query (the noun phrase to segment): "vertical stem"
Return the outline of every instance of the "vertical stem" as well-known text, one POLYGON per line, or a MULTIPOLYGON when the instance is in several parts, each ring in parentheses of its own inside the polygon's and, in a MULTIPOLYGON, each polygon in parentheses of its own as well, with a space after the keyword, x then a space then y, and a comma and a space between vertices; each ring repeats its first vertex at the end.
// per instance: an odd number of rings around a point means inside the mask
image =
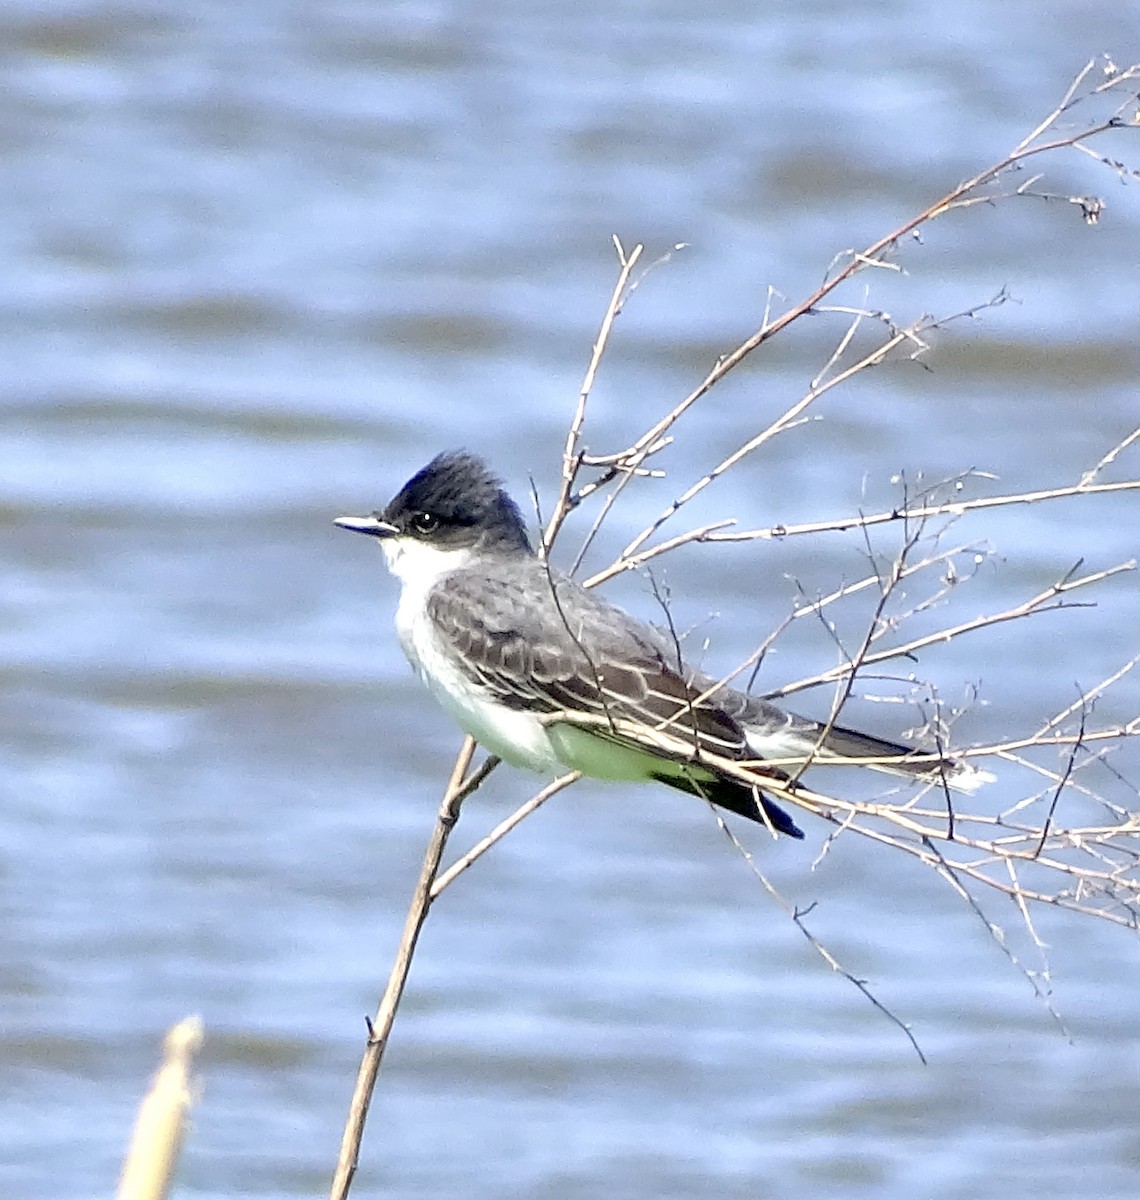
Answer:
POLYGON ((469 736, 461 748, 445 792, 410 905, 388 984, 369 1027, 369 1033, 352 1096, 329 1200, 346 1200, 356 1168, 369 1107, 391 1028, 403 993, 419 934, 432 902, 432 889, 449 835, 458 819, 461 802, 483 775, 481 770, 474 781, 463 782, 476 746, 469 736))

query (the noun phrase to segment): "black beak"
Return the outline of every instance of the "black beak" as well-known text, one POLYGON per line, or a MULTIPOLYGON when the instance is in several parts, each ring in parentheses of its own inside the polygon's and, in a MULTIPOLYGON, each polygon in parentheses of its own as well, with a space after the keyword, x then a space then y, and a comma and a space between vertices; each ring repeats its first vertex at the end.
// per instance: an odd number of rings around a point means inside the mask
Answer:
POLYGON ((374 514, 367 516, 345 516, 336 518, 333 524, 345 529, 381 538, 391 537, 398 533, 397 527, 374 514))

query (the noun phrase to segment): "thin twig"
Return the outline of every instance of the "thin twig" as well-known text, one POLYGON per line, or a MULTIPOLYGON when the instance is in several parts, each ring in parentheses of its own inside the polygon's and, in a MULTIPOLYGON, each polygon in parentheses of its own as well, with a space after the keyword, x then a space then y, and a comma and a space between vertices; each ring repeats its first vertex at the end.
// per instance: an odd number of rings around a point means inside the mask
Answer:
MULTIPOLYGON (((932 645, 948 643, 969 633, 1038 614, 1076 606, 1074 602, 1067 602, 1058 598, 1079 588, 1100 582, 1116 574, 1134 569, 1136 564, 1129 562, 1076 578, 1070 573, 1053 585, 1025 601, 1000 612, 981 616, 886 649, 869 653, 863 659, 864 666, 902 657, 911 657, 919 650, 932 645)), ((844 678, 849 670, 845 664, 783 686, 765 695, 771 699, 781 698, 802 690, 844 678)))
POLYGON ((581 460, 579 442, 585 418, 587 402, 616 317, 620 311, 633 270, 640 258, 643 248, 639 243, 627 255, 615 235, 614 244, 617 251, 620 269, 609 303, 606 308, 579 393, 577 405, 569 427, 563 454, 562 477, 559 496, 552 513, 550 524, 543 533, 539 553, 546 556, 572 506, 570 501, 581 460))
POLYGON ((842 965, 831 951, 808 929, 804 919, 810 910, 801 910, 785 898, 758 867, 752 854, 735 835, 719 812, 714 809, 713 813, 721 830, 746 863, 751 872, 771 897, 784 911, 831 970, 838 974, 854 987, 881 1013, 904 1033, 922 1064, 927 1066, 927 1060, 912 1030, 903 1020, 876 997, 865 980, 860 979, 842 965))
POLYGON ((896 522, 940 516, 961 516, 968 512, 989 510, 1012 505, 1029 504, 1081 495, 1096 495, 1140 490, 1140 478, 1103 484, 1078 484, 1028 492, 924 505, 912 509, 898 508, 883 512, 789 525, 780 525, 768 528, 735 530, 730 533, 712 533, 702 536, 701 540, 710 542, 764 540, 782 540, 789 537, 830 532, 840 532, 896 522))
POLYGON ((581 778, 580 772, 571 772, 558 778, 542 789, 520 806, 438 877, 431 888, 431 896, 433 900, 524 819, 529 816, 552 797, 581 778))

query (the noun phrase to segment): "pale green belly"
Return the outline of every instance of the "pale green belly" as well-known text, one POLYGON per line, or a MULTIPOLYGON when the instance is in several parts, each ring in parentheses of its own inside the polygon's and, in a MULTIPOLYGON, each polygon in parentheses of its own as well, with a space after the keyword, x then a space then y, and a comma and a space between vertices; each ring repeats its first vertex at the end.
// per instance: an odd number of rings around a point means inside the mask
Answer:
POLYGON ((713 774, 691 763, 676 763, 629 746, 621 745, 595 735, 591 732, 568 724, 555 724, 546 728, 550 743, 558 759, 569 768, 594 778, 624 781, 644 780, 650 778, 686 778, 711 781, 713 774))

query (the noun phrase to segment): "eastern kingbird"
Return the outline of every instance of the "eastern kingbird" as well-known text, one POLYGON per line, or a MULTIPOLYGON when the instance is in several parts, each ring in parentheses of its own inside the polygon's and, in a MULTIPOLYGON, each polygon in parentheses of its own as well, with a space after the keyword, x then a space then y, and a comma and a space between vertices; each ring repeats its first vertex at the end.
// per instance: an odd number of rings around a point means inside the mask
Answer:
POLYGON ((870 768, 970 791, 993 778, 968 763, 791 714, 684 665, 671 639, 584 588, 534 554, 519 508, 479 458, 461 452, 441 454, 412 477, 384 509, 369 516, 336 518, 337 526, 379 538, 390 570, 402 583, 395 624, 405 655, 437 701, 483 747, 508 762, 551 775, 571 769, 599 779, 662 782, 798 839, 804 836, 789 815, 761 793, 763 775, 792 780, 805 765, 859 762, 870 768), (715 765, 718 758, 754 771, 761 781, 753 785, 715 765))

